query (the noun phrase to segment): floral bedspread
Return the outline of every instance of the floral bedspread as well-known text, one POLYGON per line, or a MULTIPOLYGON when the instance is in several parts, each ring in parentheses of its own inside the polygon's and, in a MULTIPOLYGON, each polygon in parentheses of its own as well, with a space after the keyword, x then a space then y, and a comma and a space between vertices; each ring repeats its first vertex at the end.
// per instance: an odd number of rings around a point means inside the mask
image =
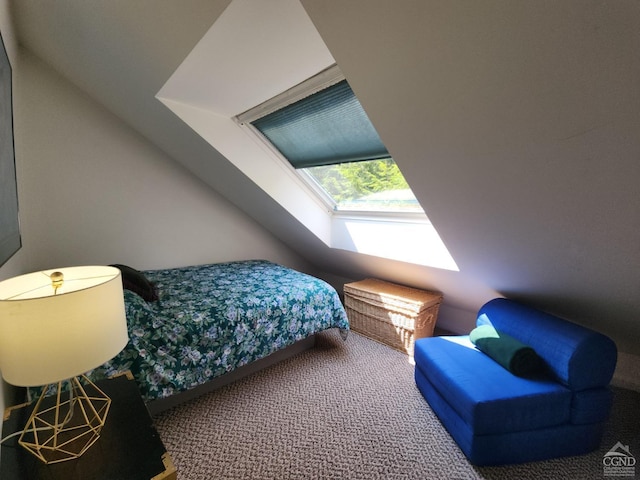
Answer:
POLYGON ((130 340, 124 350, 110 361, 89 374, 90 378, 97 380, 125 370, 131 370, 145 400, 164 398, 192 388, 290 345, 315 333, 333 327, 348 331, 349 325, 345 311, 335 290, 322 280, 267 261, 252 260, 172 269, 147 271, 143 272, 158 288, 159 302, 147 302, 135 293, 125 290, 125 301, 130 340))

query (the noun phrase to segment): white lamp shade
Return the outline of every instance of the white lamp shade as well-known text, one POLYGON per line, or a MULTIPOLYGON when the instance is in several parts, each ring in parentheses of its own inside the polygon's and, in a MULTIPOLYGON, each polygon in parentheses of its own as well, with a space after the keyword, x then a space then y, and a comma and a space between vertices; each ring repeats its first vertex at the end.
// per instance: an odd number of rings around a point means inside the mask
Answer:
POLYGON ((121 277, 118 268, 103 266, 81 266, 31 273, 0 282, 0 371, 7 382, 19 386, 35 386, 58 382, 84 373, 101 365, 119 353, 128 341, 127 326, 121 277), (50 277, 52 272, 63 272, 64 282, 55 293, 50 277))

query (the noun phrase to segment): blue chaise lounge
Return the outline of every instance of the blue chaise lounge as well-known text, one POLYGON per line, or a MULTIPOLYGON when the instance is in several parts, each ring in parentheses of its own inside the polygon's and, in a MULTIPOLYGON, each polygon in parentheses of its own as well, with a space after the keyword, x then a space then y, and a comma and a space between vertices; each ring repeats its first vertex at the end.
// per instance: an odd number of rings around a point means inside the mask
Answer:
POLYGON ((605 422, 612 406, 612 394, 608 386, 616 366, 617 348, 611 339, 597 332, 507 299, 500 298, 489 301, 479 311, 474 331, 492 327, 500 335, 522 346, 518 353, 533 353, 539 362, 530 372, 513 374, 508 361, 504 362, 504 352, 481 351, 470 339, 470 335, 433 337, 418 339, 415 343, 415 380, 419 390, 471 463, 479 466, 520 463, 587 453, 599 447, 605 422))

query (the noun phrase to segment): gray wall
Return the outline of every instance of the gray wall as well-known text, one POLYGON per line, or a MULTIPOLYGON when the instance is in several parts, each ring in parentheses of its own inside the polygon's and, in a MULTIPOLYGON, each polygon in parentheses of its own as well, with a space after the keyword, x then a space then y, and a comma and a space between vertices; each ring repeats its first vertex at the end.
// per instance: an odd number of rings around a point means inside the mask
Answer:
POLYGON ((19 177, 21 182, 20 201, 25 252, 31 269, 90 263, 125 263, 141 269, 179 266, 246 258, 266 258, 308 270, 308 265, 251 219, 87 96, 26 51, 21 51, 16 94, 16 154, 20 159, 19 177))
MULTIPOLYGON (((302 0, 303 4, 458 265, 460 283, 479 284, 612 335, 623 352, 640 355, 640 211, 637 207, 640 175, 640 4, 636 1, 572 1, 515 2, 502 0, 393 2, 388 0, 352 0, 345 2, 302 0)), ((443 291, 461 307, 475 308, 474 289, 457 288, 454 281, 443 291)), ((441 274, 428 272, 437 286, 441 274)))

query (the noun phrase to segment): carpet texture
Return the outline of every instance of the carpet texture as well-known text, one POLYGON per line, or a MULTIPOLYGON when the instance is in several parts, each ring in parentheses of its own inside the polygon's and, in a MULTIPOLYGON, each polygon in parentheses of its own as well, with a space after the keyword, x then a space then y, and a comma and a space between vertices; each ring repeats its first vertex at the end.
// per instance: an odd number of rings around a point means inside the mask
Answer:
POLYGON ((335 330, 320 334, 315 348, 214 392, 157 415, 154 419, 160 435, 176 466, 179 480, 243 479, 341 479, 367 480, 384 479, 604 479, 602 457, 618 442, 629 446, 630 452, 640 459, 640 393, 616 388, 613 411, 601 448, 589 455, 512 466, 479 468, 470 465, 415 387, 412 365, 406 355, 352 332, 345 343, 335 330))

